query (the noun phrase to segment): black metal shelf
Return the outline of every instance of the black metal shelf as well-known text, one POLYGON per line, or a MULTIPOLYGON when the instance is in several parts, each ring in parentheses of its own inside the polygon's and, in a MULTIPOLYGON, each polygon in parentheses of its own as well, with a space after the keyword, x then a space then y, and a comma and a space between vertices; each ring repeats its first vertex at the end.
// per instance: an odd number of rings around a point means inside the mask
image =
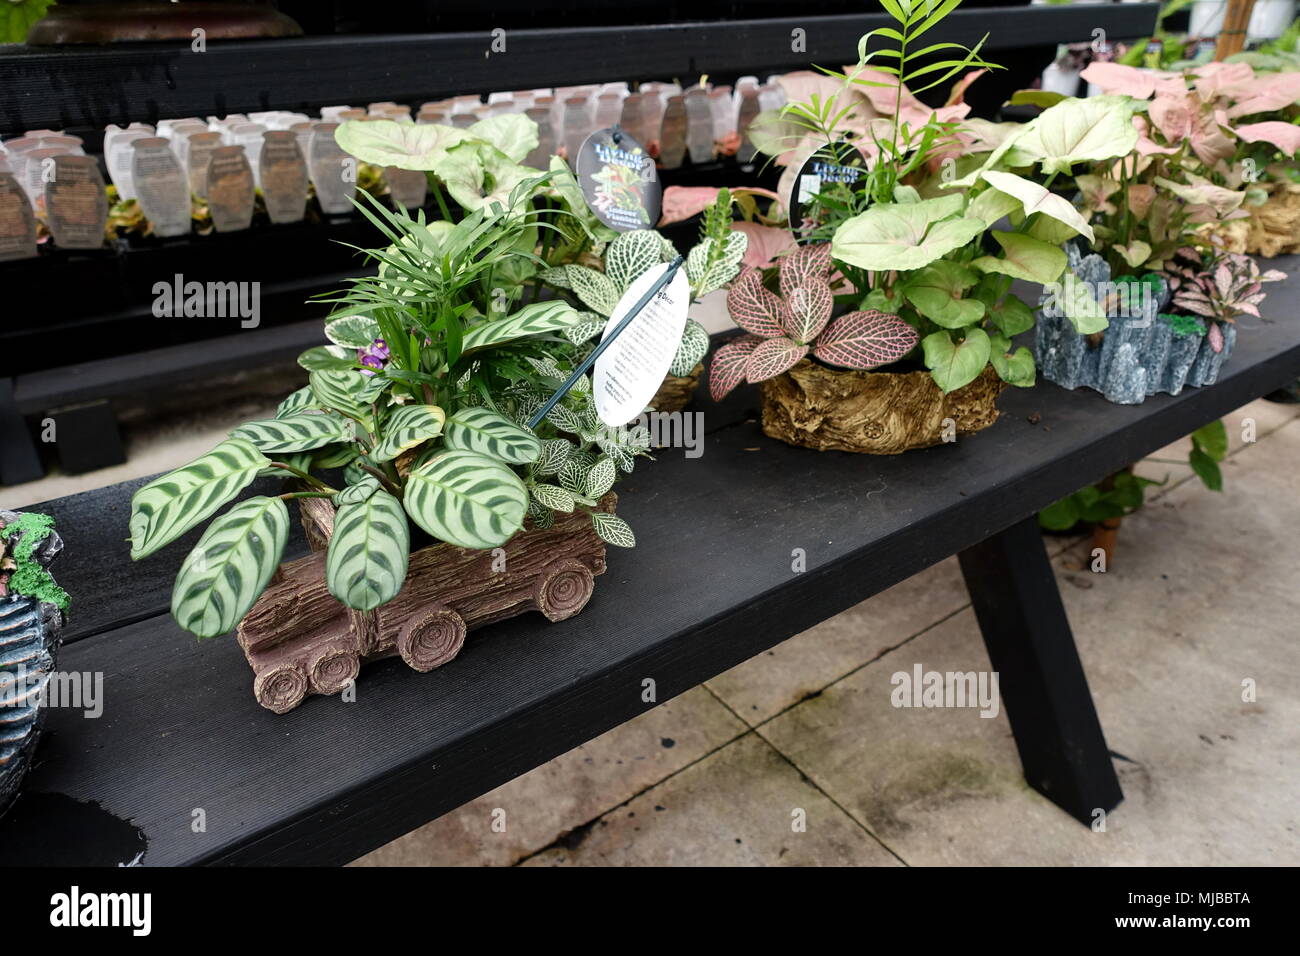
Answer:
MULTIPOLYGON (((0 49, 0 134, 14 134, 27 129, 102 127, 109 123, 275 109, 307 110, 330 104, 391 100, 415 102, 457 94, 607 81, 679 78, 691 82, 704 72, 719 77, 804 68, 813 63, 835 68, 856 59, 859 36, 893 22, 883 14, 806 15, 795 17, 623 26, 580 26, 543 29, 505 29, 506 52, 491 54, 488 32, 312 37, 283 40, 213 42, 204 53, 192 52, 188 43, 138 44, 90 48, 39 49, 15 46, 0 49), (804 30, 803 44, 793 42, 793 31, 804 30)), ((1091 39, 1099 28, 1112 40, 1143 37, 1154 29, 1158 3, 1009 6, 955 10, 928 38, 973 43, 989 33, 985 50, 996 51, 1091 39)))

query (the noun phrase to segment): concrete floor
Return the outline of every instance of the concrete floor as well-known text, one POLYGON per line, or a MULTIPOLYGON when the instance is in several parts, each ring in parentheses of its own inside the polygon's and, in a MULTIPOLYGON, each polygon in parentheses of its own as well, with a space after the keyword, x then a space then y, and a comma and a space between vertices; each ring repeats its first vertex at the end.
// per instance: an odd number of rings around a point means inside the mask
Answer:
MULTIPOLYGON (((969 709, 898 709, 891 705, 891 674, 910 670, 981 671, 988 663, 955 560, 950 559, 360 859, 356 865, 677 865, 1300 864, 1300 648, 1294 638, 1300 614, 1300 537, 1295 533, 1297 477, 1300 473, 1300 407, 1256 402, 1227 417, 1232 446, 1222 495, 1207 491, 1182 467, 1147 461, 1140 473, 1171 481, 1149 493, 1147 508, 1124 523, 1114 561, 1105 574, 1088 571, 1088 541, 1049 537, 1048 546, 1126 797, 1100 831, 1083 827, 1025 785, 1005 714, 986 719, 969 709), (1257 441, 1242 443, 1244 420, 1253 419, 1257 441), (1243 701, 1243 682, 1253 682, 1257 697, 1243 701)), ((131 463, 116 469, 0 490, 0 507, 16 506, 176 466, 215 444, 228 427, 274 409, 274 399, 256 396, 128 430, 131 463)), ((1186 459, 1186 440, 1152 456, 1186 459)))

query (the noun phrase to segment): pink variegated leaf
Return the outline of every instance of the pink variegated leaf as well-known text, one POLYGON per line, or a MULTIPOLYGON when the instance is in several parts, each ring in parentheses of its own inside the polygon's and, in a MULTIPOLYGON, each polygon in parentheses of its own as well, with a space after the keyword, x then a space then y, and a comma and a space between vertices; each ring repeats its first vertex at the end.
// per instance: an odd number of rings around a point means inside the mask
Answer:
POLYGON ((782 297, 788 300, 793 289, 806 285, 814 279, 826 280, 831 269, 831 243, 804 244, 780 261, 780 280, 779 285, 782 297))
POLYGON ((1258 318, 1261 317, 1257 304, 1248 302, 1244 303, 1238 303, 1237 308, 1240 312, 1254 316, 1258 318))
POLYGON ((805 285, 792 289, 787 298, 786 330, 790 338, 800 343, 811 345, 830 320, 834 302, 832 291, 828 283, 821 279, 810 279, 805 285))
POLYGON ((1215 268, 1214 279, 1215 285, 1220 296, 1226 298, 1230 296, 1233 282, 1233 274, 1226 263, 1221 263, 1215 268))
POLYGON ((898 316, 873 310, 850 313, 833 320, 819 338, 813 350, 814 357, 840 367, 867 370, 901 359, 917 345, 918 332, 898 316))
POLYGON ((771 338, 784 335, 788 314, 787 306, 781 299, 762 285, 761 273, 755 269, 749 269, 742 273, 732 284, 727 296, 728 311, 736 324, 746 331, 765 338, 771 338))
POLYGON ((1281 270, 1271 269, 1264 272, 1260 277, 1260 281, 1264 282, 1279 281, 1283 280, 1287 278, 1287 274, 1281 270))
POLYGON ((1210 322, 1208 328, 1207 337, 1212 350, 1216 353, 1220 353, 1224 347, 1224 338, 1218 322, 1210 322))
POLYGON ((709 371, 709 383, 710 395, 715 401, 719 401, 744 380, 746 367, 749 357, 763 340, 754 335, 743 335, 718 349, 713 356, 709 371))
POLYGON ((759 344, 750 355, 746 367, 746 379, 752 384, 773 378, 790 369, 808 354, 809 348, 786 337, 781 337, 766 340, 759 344))
POLYGON ((1191 300, 1189 297, 1175 297, 1175 302, 1178 306, 1198 315, 1208 317, 1214 317, 1215 312, 1212 306, 1207 302, 1191 300))
POLYGON ((1245 142, 1267 142, 1291 157, 1300 151, 1300 127, 1287 122, 1277 121, 1267 121, 1258 123, 1242 125, 1235 128, 1234 132, 1245 142))

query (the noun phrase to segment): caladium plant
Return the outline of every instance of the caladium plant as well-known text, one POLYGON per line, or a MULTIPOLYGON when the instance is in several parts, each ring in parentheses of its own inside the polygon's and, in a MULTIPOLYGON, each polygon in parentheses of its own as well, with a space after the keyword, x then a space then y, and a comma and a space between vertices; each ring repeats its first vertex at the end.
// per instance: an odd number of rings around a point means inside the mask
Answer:
POLYGON ((747 333, 717 350, 710 366, 709 380, 711 396, 718 401, 743 381, 755 383, 776 377, 810 356, 829 365, 865 371, 901 359, 917 345, 918 335, 910 325, 896 316, 874 310, 852 312, 833 319, 834 297, 830 283, 832 264, 829 244, 804 245, 783 259, 779 271, 779 295, 765 288, 760 270, 748 269, 733 283, 726 300, 733 320, 747 333))
POLYGON ((1175 256, 1166 266, 1166 276, 1173 293, 1173 304, 1206 320, 1208 340, 1215 352, 1223 350, 1223 338, 1219 323, 1234 322, 1239 315, 1260 316, 1259 305, 1267 295, 1262 289, 1263 283, 1285 279, 1286 274, 1276 269, 1262 272, 1253 258, 1243 254, 1214 251, 1207 254, 1196 248, 1185 247, 1178 250, 1175 256))
POLYGON ((242 424, 210 453, 141 487, 133 497, 129 528, 134 560, 146 557, 211 517, 260 476, 279 475, 296 480, 290 492, 250 497, 214 519, 179 569, 171 607, 178 624, 203 638, 232 630, 265 589, 279 563, 289 536, 288 500, 327 497, 337 509, 325 566, 327 589, 345 606, 367 612, 396 597, 406 578, 412 523, 434 539, 468 549, 498 548, 531 521, 534 527, 550 526, 557 512, 587 511, 598 535, 611 544, 631 547, 635 537, 622 519, 597 509, 597 502, 649 447, 648 435, 599 431, 588 379, 582 379, 534 430, 526 423, 567 373, 572 345, 560 334, 582 323, 579 311, 563 301, 537 302, 512 311, 499 305, 494 276, 517 260, 537 258, 520 236, 535 232, 534 183, 521 183, 506 204, 492 204, 438 230, 377 205, 371 216, 393 245, 367 254, 384 268, 378 275, 355 279, 325 329, 334 344, 311 349, 300 357, 310 383, 284 399, 273 418, 242 424))

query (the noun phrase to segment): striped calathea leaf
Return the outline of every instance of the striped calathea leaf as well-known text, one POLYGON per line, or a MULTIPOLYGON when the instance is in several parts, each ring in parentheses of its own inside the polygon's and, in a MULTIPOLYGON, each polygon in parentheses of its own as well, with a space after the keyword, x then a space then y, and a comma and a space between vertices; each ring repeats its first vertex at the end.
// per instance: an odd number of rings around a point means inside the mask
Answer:
POLYGON ((582 321, 581 314, 566 303, 556 300, 531 304, 504 318, 492 320, 471 330, 465 334, 462 344, 463 354, 517 339, 550 332, 557 332, 579 325, 582 321))
POLYGON ((174 540, 214 513, 248 485, 271 461, 252 444, 241 438, 230 438, 196 460, 145 485, 133 494, 129 530, 132 546, 131 559, 145 557, 174 540))
POLYGON ((431 405, 406 405, 393 412, 383 426, 381 439, 369 454, 371 460, 381 462, 388 461, 413 448, 443 433, 446 413, 440 407, 431 405))
POLYGON ((413 521, 431 535, 449 543, 472 549, 494 548, 504 543, 522 527, 529 499, 527 487, 505 463, 471 451, 454 449, 441 452, 411 471, 408 477, 403 500, 407 512, 413 521))
POLYGON ((398 499, 384 490, 372 475, 334 496, 337 509, 326 558, 325 577, 330 593, 348 607, 363 611, 371 610, 389 601, 399 593, 405 581, 409 557, 409 529, 406 516, 398 499))
POLYGON ((218 636, 232 630, 266 587, 279 563, 288 538, 289 515, 282 499, 257 496, 242 502, 212 522, 182 565, 175 582, 172 601, 172 614, 180 626, 202 638, 218 636))
POLYGON ((266 454, 286 453, 308 451, 344 441, 350 441, 353 437, 353 423, 332 415, 306 412, 302 412, 277 418, 245 423, 230 432, 231 437, 244 439, 266 454))
POLYGON ((310 387, 318 402, 327 408, 334 409, 355 418, 367 418, 370 414, 370 407, 389 383, 382 377, 364 375, 360 370, 318 369, 310 372, 309 379, 310 387))
POLYGON ((458 410, 447 423, 443 444, 448 448, 472 451, 513 464, 524 464, 537 461, 542 453, 542 443, 532 431, 487 408, 475 407, 458 410))
POLYGON ((278 406, 275 417, 282 418, 294 415, 308 409, 319 407, 319 402, 309 386, 305 386, 288 395, 278 406))

